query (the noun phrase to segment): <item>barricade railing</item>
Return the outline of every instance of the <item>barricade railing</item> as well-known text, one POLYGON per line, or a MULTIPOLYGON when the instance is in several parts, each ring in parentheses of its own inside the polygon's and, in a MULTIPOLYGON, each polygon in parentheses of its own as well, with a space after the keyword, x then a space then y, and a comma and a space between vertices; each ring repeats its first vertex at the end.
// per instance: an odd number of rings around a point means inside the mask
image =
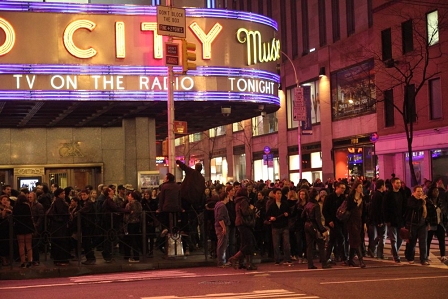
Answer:
MULTIPOLYGON (((165 246, 164 239, 160 239, 160 233, 165 229, 170 229, 160 221, 160 216, 157 212, 143 211, 140 220, 139 232, 130 232, 126 230, 127 224, 124 220, 125 213, 110 213, 78 214, 69 221, 60 223, 45 214, 43 228, 33 234, 33 250, 39 250, 41 258, 46 261, 57 256, 64 256, 68 260, 77 260, 77 264, 81 267, 81 255, 84 248, 83 244, 89 237, 92 244, 92 250, 103 251, 105 246, 110 246, 109 250, 114 255, 118 254, 132 256, 132 249, 136 249, 143 262, 147 260, 151 245, 153 251, 160 250, 165 246), (139 248, 134 248, 137 241, 139 248)), ((203 249, 206 261, 208 259, 207 252, 209 234, 201 227, 206 220, 204 213, 190 210, 181 213, 176 227, 185 239, 187 248, 198 250, 203 249)), ((17 238, 13 228, 17 217, 11 216, 0 220, 0 252, 7 252, 7 256, 11 269, 15 261, 19 260, 17 238)), ((59 215, 65 218, 69 219, 70 215, 59 215)))

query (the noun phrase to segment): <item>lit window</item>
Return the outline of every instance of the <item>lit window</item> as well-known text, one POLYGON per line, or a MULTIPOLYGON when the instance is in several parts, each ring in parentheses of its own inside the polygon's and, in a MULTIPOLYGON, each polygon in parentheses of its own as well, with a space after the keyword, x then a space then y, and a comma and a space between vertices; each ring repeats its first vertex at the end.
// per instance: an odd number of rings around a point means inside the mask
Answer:
POLYGON ((209 137, 211 138, 223 135, 225 135, 226 126, 220 126, 218 127, 214 127, 216 128, 209 129, 209 137))
POLYGON ((438 11, 434 11, 432 12, 427 14, 427 33, 428 45, 433 45, 439 42, 439 38, 438 19, 438 11))
POLYGON ((207 0, 207 8, 216 8, 216 0, 207 0))
POLYGON ((241 122, 237 122, 232 124, 232 128, 233 132, 242 131, 243 129, 243 123, 241 122))
POLYGON ((190 134, 189 137, 189 142, 196 142, 201 140, 202 138, 202 133, 200 132, 198 133, 190 134))

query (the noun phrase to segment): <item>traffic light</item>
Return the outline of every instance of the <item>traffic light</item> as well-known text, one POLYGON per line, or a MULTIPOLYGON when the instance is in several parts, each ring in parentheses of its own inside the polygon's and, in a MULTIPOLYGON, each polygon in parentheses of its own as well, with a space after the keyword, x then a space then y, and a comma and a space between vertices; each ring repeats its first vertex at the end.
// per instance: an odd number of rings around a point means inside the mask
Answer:
POLYGON ((196 64, 191 62, 196 60, 196 55, 195 51, 197 46, 193 43, 189 43, 187 40, 183 39, 182 42, 182 62, 183 72, 185 73, 189 70, 196 70, 196 64))

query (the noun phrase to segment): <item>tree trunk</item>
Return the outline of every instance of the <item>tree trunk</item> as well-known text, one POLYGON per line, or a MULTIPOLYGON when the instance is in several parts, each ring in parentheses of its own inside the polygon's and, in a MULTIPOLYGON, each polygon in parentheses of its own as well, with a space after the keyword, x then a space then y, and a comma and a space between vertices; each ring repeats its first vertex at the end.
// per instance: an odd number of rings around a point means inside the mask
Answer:
POLYGON ((410 171, 411 179, 411 185, 412 187, 418 184, 413 163, 412 146, 412 144, 408 142, 408 152, 409 158, 408 162, 410 171))

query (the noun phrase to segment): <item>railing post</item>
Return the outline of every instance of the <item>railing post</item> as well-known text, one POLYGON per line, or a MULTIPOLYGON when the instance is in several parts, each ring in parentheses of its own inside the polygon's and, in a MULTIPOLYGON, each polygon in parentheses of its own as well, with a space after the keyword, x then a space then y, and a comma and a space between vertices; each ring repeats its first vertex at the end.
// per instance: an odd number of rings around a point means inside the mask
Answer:
POLYGON ((147 246, 148 246, 147 242, 148 238, 147 240, 146 219, 146 215, 147 211, 143 211, 141 221, 142 230, 141 228, 142 234, 142 259, 144 263, 146 259, 147 246))
POLYGON ((12 214, 8 217, 9 227, 9 251, 10 267, 11 271, 13 269, 14 255, 14 245, 13 241, 14 237, 13 228, 13 216, 12 214))
POLYGON ((82 243, 82 236, 81 219, 82 215, 78 213, 77 216, 77 230, 76 234, 77 238, 77 252, 76 252, 78 263, 78 267, 82 266, 81 265, 81 261, 82 243))

